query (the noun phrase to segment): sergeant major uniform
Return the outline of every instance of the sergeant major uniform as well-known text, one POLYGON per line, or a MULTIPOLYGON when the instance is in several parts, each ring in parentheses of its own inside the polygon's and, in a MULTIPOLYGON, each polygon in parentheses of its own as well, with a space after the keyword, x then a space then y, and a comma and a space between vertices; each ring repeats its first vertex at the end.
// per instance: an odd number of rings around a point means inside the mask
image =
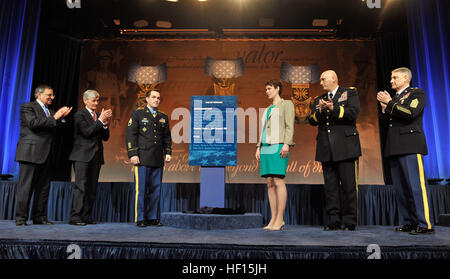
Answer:
POLYGON ((393 98, 387 105, 384 113, 381 113, 381 118, 385 120, 388 124, 386 142, 384 152, 384 156, 389 158, 389 163, 392 175, 393 185, 397 193, 397 198, 400 213, 409 228, 405 227, 399 231, 416 229, 416 226, 432 231, 432 226, 430 221, 428 197, 425 185, 425 177, 422 156, 427 154, 427 146, 422 124, 424 108, 426 103, 425 98, 425 92, 421 89, 408 87, 401 92, 396 94, 393 98))
POLYGON ((329 92, 315 98, 314 102, 311 103, 311 113, 308 118, 309 123, 314 126, 318 126, 318 130, 315 160, 321 162, 323 170, 326 207, 328 218, 328 226, 325 227, 326 230, 334 230, 340 228, 342 222, 344 223, 345 229, 354 230, 357 223, 357 217, 358 157, 361 156, 361 150, 358 130, 356 128, 356 120, 360 110, 360 105, 356 87, 345 88, 338 86, 334 92, 329 92), (328 109, 320 113, 319 109, 319 99, 327 100, 332 99, 334 108, 332 112, 328 109))
POLYGON ((128 123, 126 134, 126 140, 128 157, 139 156, 140 164, 135 167, 135 185, 136 189, 135 198, 135 222, 148 221, 159 222, 160 216, 160 199, 164 160, 165 155, 171 155, 171 136, 168 116, 164 113, 160 111, 154 111, 148 106, 134 110, 128 123))

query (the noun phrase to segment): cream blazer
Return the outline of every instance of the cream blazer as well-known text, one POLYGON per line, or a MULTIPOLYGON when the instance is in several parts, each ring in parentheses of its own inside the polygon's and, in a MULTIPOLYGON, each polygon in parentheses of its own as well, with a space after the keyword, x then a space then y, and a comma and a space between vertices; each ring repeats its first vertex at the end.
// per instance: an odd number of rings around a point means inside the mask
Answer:
POLYGON ((257 147, 261 146, 263 131, 267 126, 266 137, 266 143, 271 144, 277 144, 281 143, 291 145, 289 146, 294 146, 293 138, 294 132, 295 110, 294 105, 292 101, 288 100, 281 99, 272 110, 266 122, 266 115, 268 110, 270 106, 265 109, 261 123, 262 123, 262 128, 257 147))

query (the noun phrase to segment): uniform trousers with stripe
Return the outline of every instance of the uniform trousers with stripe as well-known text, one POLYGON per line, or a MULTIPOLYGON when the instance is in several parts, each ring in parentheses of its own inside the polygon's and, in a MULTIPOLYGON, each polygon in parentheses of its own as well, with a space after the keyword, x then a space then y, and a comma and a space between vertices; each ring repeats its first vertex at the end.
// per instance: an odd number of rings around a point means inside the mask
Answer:
POLYGON ((358 159, 356 158, 335 162, 334 161, 322 162, 324 181, 324 188, 327 216, 328 214, 328 225, 341 225, 342 222, 345 226, 352 225, 357 225, 357 220, 358 216, 357 212, 358 188, 358 159))
POLYGON ((158 167, 136 166, 135 169, 135 191, 136 189, 135 198, 135 222, 138 222, 146 220, 160 220, 160 198, 161 194, 162 184, 163 167, 158 167))
POLYGON ((419 225, 425 228, 431 229, 432 227, 430 220, 429 209, 429 197, 425 185, 425 177, 422 158, 422 154, 411 154, 409 155, 389 157, 389 162, 393 184, 396 194, 400 216, 403 220, 403 224, 419 225))

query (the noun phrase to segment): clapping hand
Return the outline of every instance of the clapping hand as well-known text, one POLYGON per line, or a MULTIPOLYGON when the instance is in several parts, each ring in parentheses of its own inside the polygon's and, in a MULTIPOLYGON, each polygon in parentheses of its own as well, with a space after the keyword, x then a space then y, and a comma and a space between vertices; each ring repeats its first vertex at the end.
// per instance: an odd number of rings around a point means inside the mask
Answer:
POLYGON ((392 99, 388 92, 384 91, 381 91, 377 93, 377 99, 380 103, 383 112, 384 112, 387 106, 387 105, 392 99))
POLYGON ((389 101, 393 100, 392 99, 388 92, 384 91, 381 91, 377 93, 377 100, 382 103, 386 104, 390 102, 389 101))
POLYGON ((103 108, 99 117, 100 120, 106 125, 108 125, 112 117, 112 110, 110 109, 105 110, 104 108, 103 108))
POLYGON ((331 100, 327 100, 321 99, 319 101, 319 108, 320 114, 323 110, 328 109, 332 111, 334 109, 334 105, 332 101, 331 100))
POLYGON ((68 108, 70 107, 65 106, 63 107, 62 107, 55 113, 53 117, 56 119, 54 120, 58 120, 58 119, 66 117, 71 111, 72 109, 72 107, 68 108))

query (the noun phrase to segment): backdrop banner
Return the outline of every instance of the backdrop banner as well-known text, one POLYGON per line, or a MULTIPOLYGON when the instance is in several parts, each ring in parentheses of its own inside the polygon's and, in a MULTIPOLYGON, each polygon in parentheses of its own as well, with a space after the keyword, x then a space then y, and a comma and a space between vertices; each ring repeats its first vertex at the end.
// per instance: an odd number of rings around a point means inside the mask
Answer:
POLYGON ((357 87, 361 104, 357 125, 360 135, 363 155, 360 159, 359 184, 383 185, 383 181, 376 98, 376 77, 375 42, 362 40, 230 39, 154 39, 156 40, 112 41, 89 40, 84 43, 81 61, 79 109, 83 107, 80 95, 88 88, 98 90, 101 96, 99 111, 103 107, 112 108, 114 115, 110 140, 105 143, 105 164, 101 169, 100 182, 124 182, 133 181, 132 167, 127 156, 125 141, 125 131, 132 111, 144 91, 155 87, 160 89, 162 101, 159 109, 169 116, 173 143, 172 161, 164 166, 164 183, 198 183, 200 179, 200 166, 189 166, 190 121, 190 101, 192 95, 237 95, 237 166, 226 167, 226 183, 265 183, 264 179, 259 176, 259 163, 255 158, 255 149, 261 128, 261 119, 263 111, 270 103, 265 94, 265 83, 271 79, 283 79, 282 98, 293 100, 296 110, 296 117, 294 141, 296 145, 292 148, 286 178, 288 184, 323 184, 321 165, 315 159, 317 127, 309 126, 304 119, 309 113, 309 105, 315 97, 324 93, 317 80, 317 73, 330 69, 337 71, 340 87, 357 87), (139 66, 147 66, 148 73, 131 81, 128 74, 131 67, 136 75, 139 66), (164 71, 154 70, 159 65, 165 65, 164 71), (164 78, 152 78, 153 74, 164 78), (145 81, 152 84, 141 84, 145 81))

